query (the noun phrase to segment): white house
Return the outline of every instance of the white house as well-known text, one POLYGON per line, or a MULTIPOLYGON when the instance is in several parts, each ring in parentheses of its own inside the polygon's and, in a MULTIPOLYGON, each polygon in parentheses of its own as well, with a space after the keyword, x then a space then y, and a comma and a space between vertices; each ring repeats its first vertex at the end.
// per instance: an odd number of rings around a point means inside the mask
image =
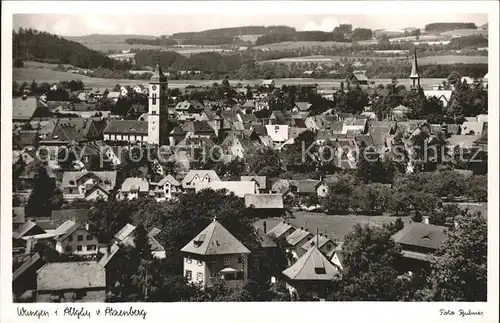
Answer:
POLYGON ((119 193, 117 197, 120 200, 129 199, 129 200, 147 197, 149 193, 149 183, 146 179, 142 178, 134 177, 130 177, 124 180, 119 193))
POLYGON ((282 143, 288 140, 289 138, 288 139, 289 129, 288 131, 289 126, 287 125, 265 125, 268 134, 272 139, 274 143, 282 143))

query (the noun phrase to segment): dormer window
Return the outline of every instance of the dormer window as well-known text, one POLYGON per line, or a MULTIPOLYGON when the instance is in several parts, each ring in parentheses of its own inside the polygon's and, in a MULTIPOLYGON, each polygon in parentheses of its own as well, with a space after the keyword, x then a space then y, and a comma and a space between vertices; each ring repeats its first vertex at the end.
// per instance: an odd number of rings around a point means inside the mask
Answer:
POLYGON ((206 235, 205 234, 201 234, 197 239, 193 241, 193 243, 196 248, 200 247, 203 243, 205 239, 206 235))
POLYGON ((318 274, 326 274, 326 270, 325 267, 315 267, 315 273, 318 274))

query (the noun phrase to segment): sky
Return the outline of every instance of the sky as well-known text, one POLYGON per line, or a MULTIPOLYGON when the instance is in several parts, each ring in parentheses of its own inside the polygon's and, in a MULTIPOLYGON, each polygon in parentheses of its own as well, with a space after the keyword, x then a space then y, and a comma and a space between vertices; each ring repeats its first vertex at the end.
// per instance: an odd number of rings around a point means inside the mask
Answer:
POLYGON ((199 31, 208 29, 254 25, 264 26, 275 25, 283 25, 294 27, 300 31, 318 30, 323 31, 331 31, 340 24, 345 23, 352 24, 354 28, 386 29, 395 30, 410 27, 423 28, 426 24, 436 22, 472 22, 479 26, 488 22, 487 14, 454 13, 445 15, 401 14, 382 14, 370 15, 348 14, 306 14, 302 15, 292 14, 273 15, 259 14, 230 14, 219 13, 215 14, 161 14, 156 15, 148 14, 133 15, 69 14, 13 14, 13 28, 32 28, 64 36, 78 36, 92 34, 129 34, 158 36, 181 32, 199 31))

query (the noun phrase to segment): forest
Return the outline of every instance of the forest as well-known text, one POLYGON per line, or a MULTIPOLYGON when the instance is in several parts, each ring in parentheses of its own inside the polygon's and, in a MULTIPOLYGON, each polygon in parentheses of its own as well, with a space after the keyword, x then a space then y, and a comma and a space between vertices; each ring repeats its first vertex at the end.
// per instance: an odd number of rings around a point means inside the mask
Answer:
POLYGON ((425 31, 430 32, 443 32, 460 29, 477 29, 477 26, 473 23, 448 22, 447 23, 441 22, 437 22, 439 23, 435 23, 427 24, 425 27, 425 31))
POLYGON ((26 29, 20 28, 18 32, 13 31, 13 60, 15 64, 21 61, 33 60, 41 62, 60 64, 68 64, 79 67, 91 69, 101 67, 111 69, 125 70, 130 69, 130 63, 117 61, 110 58, 100 52, 92 50, 77 42, 70 41, 62 37, 52 34, 32 29, 26 29))

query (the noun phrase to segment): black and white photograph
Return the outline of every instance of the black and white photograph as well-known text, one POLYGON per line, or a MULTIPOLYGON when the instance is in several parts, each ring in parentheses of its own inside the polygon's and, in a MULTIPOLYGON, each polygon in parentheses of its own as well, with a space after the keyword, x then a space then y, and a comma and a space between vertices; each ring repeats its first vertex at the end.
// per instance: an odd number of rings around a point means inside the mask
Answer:
MULTIPOLYGON (((126 8, 141 2, 80 2, 66 12, 57 9, 58 1, 43 9, 8 13, 9 24, 3 24, 2 55, 2 147, 2 277, 10 270, 2 295, 10 296, 13 309, 10 318, 35 316, 42 303, 63 303, 57 319, 63 319, 70 304, 84 313, 85 303, 107 303, 100 316, 134 315, 146 320, 146 313, 132 308, 138 303, 273 302, 301 304, 308 302, 330 303, 330 321, 339 302, 447 303, 435 309, 433 318, 485 322, 496 322, 499 310, 484 312, 487 303, 498 302, 498 257, 498 232, 498 164, 498 65, 488 58, 498 56, 498 2, 487 2, 462 2, 462 10, 453 11, 456 2, 421 3, 424 9, 390 12, 391 3, 379 4, 386 12, 354 9, 335 10, 347 2, 241 2, 214 2, 211 12, 196 9, 195 2, 153 2, 137 12, 126 8), (184 8, 181 14, 168 9, 175 6, 184 8), (305 8, 292 13, 285 8, 305 8)), ((220 319, 238 322, 244 311, 220 319)), ((71 8, 70 2, 60 1, 62 7, 71 8)), ((366 1, 367 9, 377 3, 366 1)))

